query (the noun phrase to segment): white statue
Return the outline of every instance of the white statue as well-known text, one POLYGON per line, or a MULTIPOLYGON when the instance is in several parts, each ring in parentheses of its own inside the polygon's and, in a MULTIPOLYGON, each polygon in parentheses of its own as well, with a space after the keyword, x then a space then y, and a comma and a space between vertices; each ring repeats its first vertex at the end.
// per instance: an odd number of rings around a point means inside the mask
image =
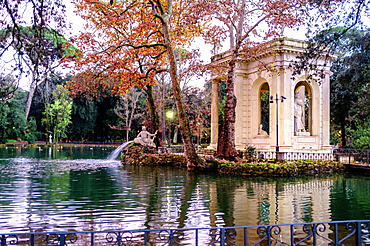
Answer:
POLYGON ((142 126, 142 130, 137 136, 134 140, 134 143, 139 144, 140 144, 145 147, 151 147, 155 148, 156 146, 154 142, 154 139, 157 133, 157 131, 153 134, 152 134, 147 131, 145 126, 142 126))
POLYGON ((49 143, 52 144, 52 135, 50 133, 49 138, 49 143))
POLYGON ((258 129, 258 135, 263 136, 268 136, 268 133, 262 129, 263 127, 263 126, 261 123, 260 126, 258 129))
POLYGON ((299 91, 295 92, 294 101, 294 132, 304 132, 303 114, 304 110, 304 103, 300 96, 299 91))

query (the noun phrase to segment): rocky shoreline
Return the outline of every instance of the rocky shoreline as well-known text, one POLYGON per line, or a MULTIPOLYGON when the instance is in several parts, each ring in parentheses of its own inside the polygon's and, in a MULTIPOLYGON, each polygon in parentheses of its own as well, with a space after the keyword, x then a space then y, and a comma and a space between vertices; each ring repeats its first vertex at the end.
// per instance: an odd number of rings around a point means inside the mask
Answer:
MULTIPOLYGON (((336 161, 308 160, 296 160, 277 163, 272 160, 257 159, 241 160, 237 162, 232 162, 215 158, 210 156, 204 156, 203 159, 206 165, 199 170, 202 171, 209 171, 229 175, 256 176, 292 176, 305 175, 328 174, 341 173, 345 171, 344 165, 336 161)), ((186 162, 184 156, 181 154, 158 154, 154 149, 144 149, 140 146, 134 145, 124 150, 121 157, 123 164, 146 166, 173 166, 186 168, 186 162)))

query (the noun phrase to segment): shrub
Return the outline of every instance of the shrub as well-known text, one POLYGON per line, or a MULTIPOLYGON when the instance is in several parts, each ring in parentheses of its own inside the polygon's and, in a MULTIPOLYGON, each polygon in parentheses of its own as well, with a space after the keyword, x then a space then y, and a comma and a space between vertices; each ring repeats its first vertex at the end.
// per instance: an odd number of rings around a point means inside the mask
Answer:
POLYGON ((358 149, 370 149, 370 118, 364 120, 362 124, 360 122, 356 122, 355 125, 355 129, 348 129, 349 136, 351 137, 352 142, 350 146, 353 148, 358 149))

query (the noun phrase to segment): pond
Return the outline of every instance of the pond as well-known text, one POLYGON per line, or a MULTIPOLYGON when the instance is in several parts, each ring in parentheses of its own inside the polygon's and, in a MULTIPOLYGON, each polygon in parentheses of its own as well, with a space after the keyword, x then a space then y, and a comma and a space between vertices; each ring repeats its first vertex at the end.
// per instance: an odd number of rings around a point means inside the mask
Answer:
POLYGON ((288 178, 274 178, 221 176, 216 174, 190 173, 182 169, 166 167, 144 167, 124 165, 118 160, 105 159, 115 149, 112 147, 95 147, 71 146, 56 148, 36 148, 14 147, 0 148, 0 233, 21 232, 80 231, 138 229, 179 228, 235 226, 311 222, 323 222, 343 220, 370 219, 370 178, 366 176, 345 174, 341 175, 311 176, 288 178))

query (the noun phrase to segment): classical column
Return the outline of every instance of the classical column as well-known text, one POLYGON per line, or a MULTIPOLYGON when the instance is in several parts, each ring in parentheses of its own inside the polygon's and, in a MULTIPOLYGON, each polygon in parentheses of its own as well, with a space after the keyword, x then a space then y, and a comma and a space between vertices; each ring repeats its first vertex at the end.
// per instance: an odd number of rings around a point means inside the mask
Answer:
POLYGON ((209 146, 207 147, 210 149, 217 149, 218 133, 219 121, 218 123, 219 117, 219 97, 218 93, 219 89, 219 79, 214 79, 216 80, 212 80, 212 86, 211 105, 211 142, 209 146))
POLYGON ((325 71, 325 78, 322 84, 323 89, 322 100, 323 100, 322 105, 322 122, 323 120, 322 129, 322 149, 331 151, 330 140, 330 77, 333 73, 330 71, 325 71))
POLYGON ((235 73, 234 86, 234 92, 237 99, 237 102, 235 110, 235 142, 235 147, 237 150, 244 149, 246 140, 244 138, 244 145, 243 142, 243 130, 247 121, 246 117, 242 117, 244 116, 244 110, 246 110, 245 104, 243 96, 244 92, 243 86, 244 80, 243 74, 237 73, 235 73))

